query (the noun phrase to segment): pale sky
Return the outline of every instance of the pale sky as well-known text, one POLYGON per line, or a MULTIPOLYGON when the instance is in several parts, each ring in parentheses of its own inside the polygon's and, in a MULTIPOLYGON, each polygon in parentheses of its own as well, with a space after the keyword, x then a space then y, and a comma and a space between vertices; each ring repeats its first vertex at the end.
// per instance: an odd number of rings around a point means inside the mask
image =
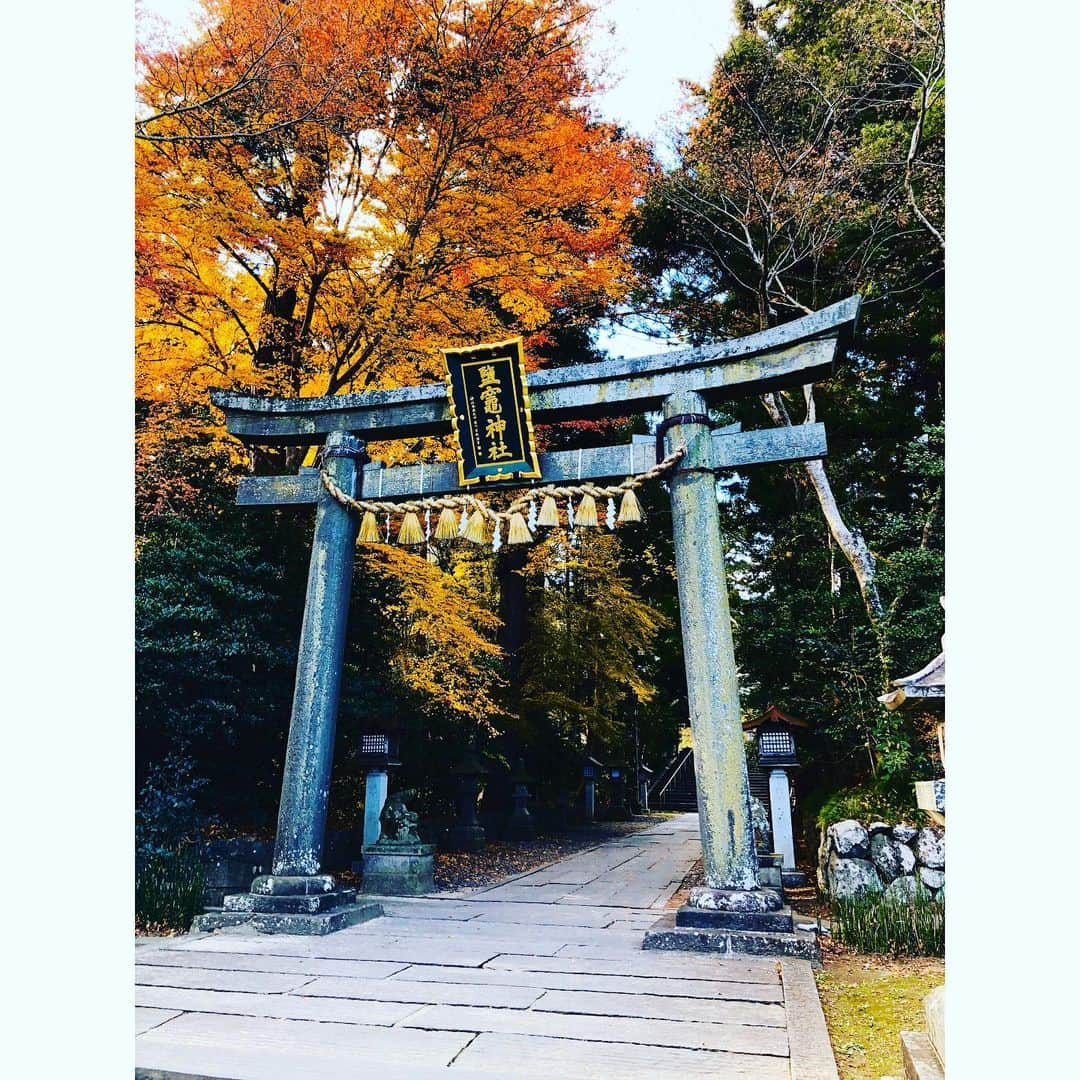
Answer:
MULTIPOLYGON (((602 115, 655 142, 663 156, 668 119, 681 101, 680 79, 707 84, 715 59, 734 33, 733 0, 599 0, 598 23, 592 50, 594 70, 609 87, 595 102, 602 115)), ((613 332, 602 331, 599 337, 602 347, 613 355, 641 355, 665 350, 662 342, 621 329, 613 332)), ((191 29, 197 5, 191 0, 142 0, 143 11, 159 15, 181 34, 191 29)))

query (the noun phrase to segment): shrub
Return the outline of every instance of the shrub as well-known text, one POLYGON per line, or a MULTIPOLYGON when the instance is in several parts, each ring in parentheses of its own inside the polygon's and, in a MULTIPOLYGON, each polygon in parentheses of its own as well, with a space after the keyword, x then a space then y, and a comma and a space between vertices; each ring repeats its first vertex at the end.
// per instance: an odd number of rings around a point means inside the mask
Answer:
POLYGON ((926 816, 915 807, 913 789, 910 784, 899 790, 877 785, 868 785, 843 789, 828 796, 815 817, 820 828, 825 828, 842 820, 853 819, 866 823, 879 820, 891 823, 904 822, 919 825, 926 824, 926 816))
POLYGON ((832 901, 832 934, 835 940, 863 952, 918 956, 944 956, 944 900, 932 898, 928 890, 919 885, 911 898, 895 897, 887 894, 861 895, 851 898, 837 898, 832 901))
POLYGON ((185 931, 189 929, 195 916, 201 912, 205 875, 195 845, 190 845, 172 852, 144 854, 136 860, 135 904, 137 929, 144 932, 160 932, 164 930, 185 931))

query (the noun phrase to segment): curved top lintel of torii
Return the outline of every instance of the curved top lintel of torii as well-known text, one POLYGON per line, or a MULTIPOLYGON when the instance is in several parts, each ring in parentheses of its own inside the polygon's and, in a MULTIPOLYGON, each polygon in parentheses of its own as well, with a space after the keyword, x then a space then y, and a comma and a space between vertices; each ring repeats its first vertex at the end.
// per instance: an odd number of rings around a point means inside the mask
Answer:
MULTIPOLYGON (((800 318, 748 336, 650 356, 614 359, 530 373, 529 386, 533 418, 540 422, 628 415, 659 408, 665 396, 688 389, 702 394, 710 403, 822 380, 848 349, 862 299, 856 295, 800 318)), ((309 445, 322 442, 330 431, 350 431, 363 437, 385 439, 446 434, 450 426, 445 383, 322 397, 250 397, 217 390, 210 397, 225 414, 228 431, 251 445, 309 445)))

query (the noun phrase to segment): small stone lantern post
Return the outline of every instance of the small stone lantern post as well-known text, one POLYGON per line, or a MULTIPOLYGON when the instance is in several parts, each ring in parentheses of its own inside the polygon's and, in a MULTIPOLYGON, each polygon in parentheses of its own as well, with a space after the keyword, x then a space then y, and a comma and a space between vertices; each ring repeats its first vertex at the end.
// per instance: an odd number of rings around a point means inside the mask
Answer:
POLYGON ((743 724, 744 730, 756 732, 759 765, 768 776, 773 845, 777 853, 782 854, 782 870, 795 871, 795 853, 791 811, 791 792, 789 772, 798 767, 795 750, 794 728, 810 728, 806 721, 788 715, 771 705, 762 716, 743 724))
POLYGON ((588 755, 584 760, 582 766, 582 774, 584 782, 583 800, 584 804, 584 821, 590 825, 595 821, 596 813, 596 789, 597 779, 603 767, 603 763, 588 755))
POLYGON ((610 806, 608 816, 610 820, 623 821, 629 820, 633 817, 628 804, 630 792, 627 786, 628 774, 629 770, 621 764, 609 766, 609 774, 612 789, 610 806))
POLYGON ((638 805, 642 813, 649 813, 648 798, 649 787, 654 771, 643 763, 638 766, 638 805))
POLYGON ((457 766, 450 770, 458 778, 458 789, 456 797, 457 816, 447 835, 447 851, 476 852, 483 850, 486 842, 485 831, 477 817, 476 807, 482 778, 488 770, 479 754, 474 749, 468 749, 457 766))
POLYGON ((363 847, 371 846, 379 840, 381 832, 380 817, 386 802, 388 787, 388 768, 399 766, 397 738, 383 733, 369 733, 361 736, 360 761, 366 771, 364 813, 363 847))
POLYGON ((514 772, 510 778, 513 785, 511 796, 513 803, 513 809, 505 830, 505 838, 510 839, 534 839, 536 835, 536 828, 534 820, 528 808, 528 802, 533 797, 529 790, 528 785, 533 779, 526 773, 524 760, 519 758, 514 772))

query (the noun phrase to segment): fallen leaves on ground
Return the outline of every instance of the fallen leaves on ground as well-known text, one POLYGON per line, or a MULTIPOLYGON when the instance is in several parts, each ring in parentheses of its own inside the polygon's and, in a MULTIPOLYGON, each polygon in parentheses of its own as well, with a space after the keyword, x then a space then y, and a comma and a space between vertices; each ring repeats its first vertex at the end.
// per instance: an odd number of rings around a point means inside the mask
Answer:
POLYGON ((495 884, 508 877, 531 871, 580 851, 668 820, 666 815, 650 815, 626 822, 607 822, 585 829, 572 830, 546 835, 533 840, 506 841, 498 840, 489 841, 484 851, 473 853, 436 852, 434 875, 437 890, 441 891, 488 886, 495 884))

